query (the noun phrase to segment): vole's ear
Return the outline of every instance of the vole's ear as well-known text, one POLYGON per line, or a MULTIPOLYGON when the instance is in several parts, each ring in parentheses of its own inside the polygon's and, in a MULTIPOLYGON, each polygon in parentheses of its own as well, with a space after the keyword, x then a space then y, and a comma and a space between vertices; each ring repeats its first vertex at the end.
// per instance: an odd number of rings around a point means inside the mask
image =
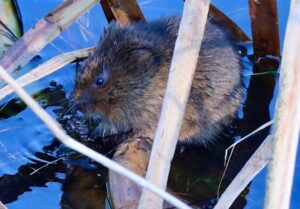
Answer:
POLYGON ((141 48, 137 48, 133 50, 131 55, 136 61, 141 63, 145 62, 149 62, 150 60, 150 63, 153 55, 153 54, 152 50, 150 48, 142 47, 141 48))
POLYGON ((79 75, 83 73, 84 69, 84 63, 80 62, 76 62, 76 69, 75 67, 76 71, 75 70, 77 76, 78 75, 79 75))
POLYGON ((148 48, 138 48, 132 51, 134 52, 132 54, 137 61, 141 62, 149 60, 149 59, 152 55, 152 51, 148 48))
POLYGON ((111 21, 108 25, 104 27, 103 35, 107 35, 111 33, 113 33, 117 30, 123 27, 122 26, 120 23, 119 23, 113 20, 114 21, 111 21))

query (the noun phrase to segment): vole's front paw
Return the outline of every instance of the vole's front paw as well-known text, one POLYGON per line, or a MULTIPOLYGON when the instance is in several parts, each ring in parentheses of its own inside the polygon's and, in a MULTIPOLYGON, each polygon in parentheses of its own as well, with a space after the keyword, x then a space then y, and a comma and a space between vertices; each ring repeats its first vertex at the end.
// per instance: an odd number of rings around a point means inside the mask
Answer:
POLYGON ((81 139, 85 141, 89 141, 90 135, 89 137, 90 133, 89 135, 89 129, 87 124, 84 124, 79 122, 76 127, 76 132, 79 134, 80 138, 81 139))
POLYGON ((90 141, 92 140, 90 134, 89 126, 79 119, 80 118, 75 117, 71 117, 67 122, 65 126, 65 128, 71 135, 75 135, 76 138, 78 138, 83 141, 90 141))

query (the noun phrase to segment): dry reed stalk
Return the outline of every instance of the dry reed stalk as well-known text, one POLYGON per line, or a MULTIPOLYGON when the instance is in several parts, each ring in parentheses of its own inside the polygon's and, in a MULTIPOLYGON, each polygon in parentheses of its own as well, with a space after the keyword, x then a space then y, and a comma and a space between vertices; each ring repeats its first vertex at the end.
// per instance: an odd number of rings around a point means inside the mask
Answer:
POLYGON ((265 209, 287 209, 289 208, 292 185, 295 166, 296 155, 298 146, 300 125, 300 70, 299 72, 300 61, 299 57, 300 51, 300 12, 300 0, 291 0, 290 11, 285 35, 283 57, 281 67, 279 86, 279 94, 275 108, 274 125, 273 138, 274 136, 274 143, 272 157, 269 168, 267 183, 267 190, 265 200, 265 209))
POLYGON ((266 166, 269 161, 271 156, 272 139, 273 138, 269 135, 259 147, 247 162, 223 193, 219 200, 214 208, 215 209, 226 209, 230 208, 230 207, 234 201, 240 194, 255 176, 266 166))
POLYGON ((7 208, 0 200, 0 209, 7 209, 7 208))
POLYGON ((0 65, 4 68, 10 73, 19 67, 23 66, 29 61, 47 44, 51 41, 73 22, 81 15, 97 3, 100 0, 66 0, 57 8, 42 19, 33 27, 28 31, 0 58, 0 65))
POLYGON ((136 0, 103 0, 100 2, 104 12, 108 21, 109 22, 113 20, 117 20, 119 23, 123 24, 127 24, 131 22, 138 21, 145 21, 145 18, 136 0))
POLYGON ((179 200, 156 186, 150 183, 143 178, 119 165, 119 164, 110 159, 75 140, 66 134, 58 122, 53 119, 46 111, 37 104, 23 88, 19 86, 17 82, 8 74, 4 68, 0 64, 0 76, 19 96, 26 104, 45 124, 59 140, 67 146, 72 149, 92 159, 110 169, 127 177, 136 183, 144 188, 148 189, 159 195, 176 207, 184 209, 192 209, 184 203, 179 200))
MULTIPOLYGON (((193 78, 197 63, 207 17, 210 1, 211 0, 185 0, 183 15, 180 25, 170 69, 167 87, 157 130, 154 141, 149 164, 145 178, 155 185, 165 190, 167 182, 171 163, 175 150, 176 144, 178 139, 183 118, 193 78)), ((162 208, 163 202, 161 198, 148 191, 144 190, 143 191, 141 199, 138 209, 143 209, 154 208, 158 209, 162 208)))
MULTIPOLYGON (((41 65, 32 70, 23 76, 17 79, 16 82, 22 87, 23 87, 50 74, 70 63, 80 58, 87 57, 90 52, 94 49, 92 46, 91 48, 87 48, 70 52, 61 54, 52 58, 41 65)), ((13 89, 9 86, 7 85, 0 89, 0 100, 7 96, 8 95, 13 92, 13 89)))
POLYGON ((267 55, 280 56, 279 28, 278 27, 277 3, 277 0, 249 0, 249 7, 251 22, 252 34, 254 53, 255 61, 259 61, 259 59, 267 55))
POLYGON ((236 146, 236 145, 241 143, 245 140, 264 129, 270 126, 274 123, 274 120, 272 120, 262 125, 250 133, 240 139, 232 144, 227 148, 226 148, 225 152, 224 161, 224 165, 228 165, 230 160, 228 157, 228 153, 230 149, 231 151, 230 150, 230 155, 232 154, 233 150, 236 146))

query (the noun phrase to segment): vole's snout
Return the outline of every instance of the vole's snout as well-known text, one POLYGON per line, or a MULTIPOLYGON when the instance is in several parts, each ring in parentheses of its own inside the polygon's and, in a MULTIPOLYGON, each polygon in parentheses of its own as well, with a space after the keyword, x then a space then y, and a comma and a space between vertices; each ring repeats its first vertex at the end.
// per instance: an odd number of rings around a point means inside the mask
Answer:
POLYGON ((76 102, 72 99, 70 99, 69 101, 68 99, 67 107, 70 108, 74 108, 76 106, 76 102))
POLYGON ((95 109, 92 107, 95 107, 95 100, 92 96, 92 95, 87 92, 82 92, 82 93, 77 99, 79 109, 83 112, 93 111, 91 110, 95 109))

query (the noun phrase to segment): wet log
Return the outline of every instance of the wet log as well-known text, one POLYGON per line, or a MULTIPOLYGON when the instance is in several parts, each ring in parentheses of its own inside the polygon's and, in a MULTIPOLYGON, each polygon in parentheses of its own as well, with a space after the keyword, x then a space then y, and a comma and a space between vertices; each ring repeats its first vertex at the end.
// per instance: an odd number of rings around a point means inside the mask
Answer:
MULTIPOLYGON (((146 172, 150 155, 152 143, 150 139, 137 137, 119 145, 114 155, 113 160, 120 164, 126 168, 133 171, 140 176, 144 177, 146 172)), ((109 173, 109 190, 110 202, 113 209, 120 209, 122 208, 131 209, 129 208, 136 209, 138 206, 142 190, 141 187, 136 184, 130 180, 126 178, 121 175, 110 170, 109 173)))
POLYGON ((113 20, 117 20, 119 23, 123 24, 127 24, 131 22, 140 21, 145 21, 145 18, 136 0, 103 0, 100 2, 104 12, 108 21, 109 22, 113 20))
MULTIPOLYGON (((152 142, 149 138, 141 137, 135 137, 119 145, 112 159, 124 167, 135 172, 137 174, 143 177, 145 176, 150 156, 151 150, 152 142)), ((134 182, 119 174, 110 170, 109 173, 109 187, 108 193, 110 205, 113 209, 135 209, 138 207, 140 199, 142 192, 142 188, 134 182)), ((163 208, 167 209, 173 208, 173 206, 164 200, 163 208)), ((169 189, 166 190, 175 196, 179 199, 187 204, 188 202, 177 196, 174 192, 169 189)), ((192 207, 196 209, 199 207, 193 205, 192 207)))

